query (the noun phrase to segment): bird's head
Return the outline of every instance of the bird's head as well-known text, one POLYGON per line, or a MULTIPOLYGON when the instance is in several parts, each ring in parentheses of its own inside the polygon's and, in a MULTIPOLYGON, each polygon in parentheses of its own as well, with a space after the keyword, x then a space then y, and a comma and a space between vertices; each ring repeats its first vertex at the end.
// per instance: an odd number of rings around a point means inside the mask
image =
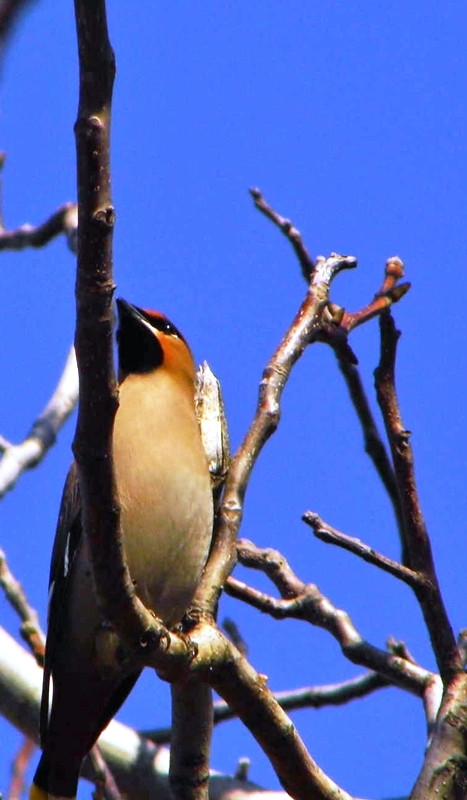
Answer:
POLYGON ((184 337, 165 315, 160 312, 139 308, 120 298, 117 301, 119 323, 117 334, 120 384, 130 374, 139 374, 150 373, 158 369, 164 369, 180 377, 184 377, 194 383, 195 368, 191 351, 184 337))

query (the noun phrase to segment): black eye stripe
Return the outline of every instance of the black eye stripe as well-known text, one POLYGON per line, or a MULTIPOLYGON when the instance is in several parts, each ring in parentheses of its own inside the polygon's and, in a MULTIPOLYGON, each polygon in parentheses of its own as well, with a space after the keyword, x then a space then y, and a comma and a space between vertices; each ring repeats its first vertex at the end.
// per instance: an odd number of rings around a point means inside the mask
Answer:
POLYGON ((185 341, 183 336, 173 323, 164 316, 153 312, 138 308, 139 313, 149 322, 152 327, 168 335, 175 336, 183 341, 185 341))

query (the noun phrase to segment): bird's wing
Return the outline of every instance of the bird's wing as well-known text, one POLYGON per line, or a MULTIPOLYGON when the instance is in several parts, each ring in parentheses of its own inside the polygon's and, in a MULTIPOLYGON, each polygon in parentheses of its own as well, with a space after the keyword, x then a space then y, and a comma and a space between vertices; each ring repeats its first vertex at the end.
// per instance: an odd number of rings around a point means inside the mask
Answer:
POLYGON ((66 627, 67 605, 66 599, 68 592, 72 565, 79 549, 82 535, 81 516, 81 503, 78 476, 76 464, 73 463, 68 473, 63 491, 52 555, 49 582, 49 593, 48 622, 43 681, 40 715, 40 734, 41 744, 45 742, 48 726, 50 683, 52 668, 56 652, 64 636, 66 627))

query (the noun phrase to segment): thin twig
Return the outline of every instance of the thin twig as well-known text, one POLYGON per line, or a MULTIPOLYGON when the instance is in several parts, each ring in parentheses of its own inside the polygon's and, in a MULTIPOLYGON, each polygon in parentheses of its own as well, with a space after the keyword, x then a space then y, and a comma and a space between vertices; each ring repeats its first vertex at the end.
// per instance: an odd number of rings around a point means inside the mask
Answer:
POLYGON ((11 780, 6 794, 7 800, 21 800, 24 794, 27 783, 27 771, 32 757, 37 747, 35 741, 25 736, 14 758, 11 770, 11 780))
POLYGON ((300 233, 293 225, 291 221, 281 216, 267 203, 259 189, 255 188, 250 188, 250 194, 254 201, 255 207, 276 225, 282 232, 290 242, 299 261, 304 279, 308 283, 311 275, 314 269, 314 263, 306 248, 300 233))
POLYGON ((405 550, 408 559, 407 566, 421 575, 425 580, 413 587, 421 608, 443 682, 449 682, 462 667, 462 660, 444 604, 438 581, 429 538, 420 503, 416 484, 413 453, 410 443, 410 433, 403 424, 395 384, 395 361, 399 335, 390 312, 386 311, 380 318, 381 346, 380 362, 375 372, 375 383, 378 401, 382 413, 391 450, 404 524, 403 526, 405 550))
POLYGON ((68 244, 72 252, 76 252, 77 208, 76 204, 69 202, 62 206, 40 225, 36 226, 25 224, 14 230, 0 229, 0 250, 22 250, 29 247, 40 248, 62 233, 65 234, 68 244))
MULTIPOLYGON (((284 710, 289 711, 312 708, 316 709, 331 706, 338 706, 346 704, 350 701, 364 697, 376 690, 391 685, 387 679, 377 673, 371 671, 359 676, 339 683, 319 686, 307 687, 279 692, 274 692, 274 697, 284 710)), ((234 713, 226 703, 219 701, 214 704, 214 720, 215 724, 234 718, 234 713)))
POLYGON ((400 534, 401 543, 403 543, 402 528, 402 517, 398 492, 393 467, 386 446, 381 437, 364 388, 357 365, 349 360, 342 348, 333 346, 333 348, 342 374, 345 380, 352 403, 359 419, 363 435, 365 450, 371 459, 391 502, 400 534))
POLYGON ((0 585, 3 590, 6 597, 22 621, 20 632, 22 637, 28 644, 39 666, 43 666, 45 649, 45 635, 40 626, 38 615, 36 611, 29 605, 27 598, 21 585, 10 571, 4 551, 0 549, 0 585))
POLYGON ((94 745, 88 756, 89 762, 93 771, 93 781, 95 785, 95 790, 93 794, 94 800, 122 800, 122 796, 111 771, 104 758, 98 745, 94 745))
POLYGON ((251 763, 250 759, 245 757, 241 757, 238 761, 236 769, 233 776, 237 780, 239 780, 243 782, 248 780, 251 763))
POLYGON ((241 652, 243 656, 247 657, 248 653, 248 647, 244 639, 241 634, 239 629, 237 625, 233 620, 229 618, 225 618, 222 624, 224 630, 230 639, 237 649, 241 652))
MULTIPOLYGON (((320 708, 328 706, 339 706, 364 697, 376 690, 390 685, 389 681, 377 673, 370 671, 351 679, 333 684, 276 692, 275 696, 282 708, 289 711, 310 708, 320 708)), ((218 708, 219 717, 222 709, 218 708)))
POLYGON ((397 283, 404 276, 404 265, 400 258, 395 256, 388 259, 386 263, 384 280, 381 287, 373 299, 368 305, 356 312, 350 312, 344 311, 340 324, 341 329, 345 330, 347 333, 378 315, 393 304, 397 302, 409 291, 411 284, 408 282, 401 284, 397 283))
POLYGON ((302 520, 312 528, 316 537, 324 542, 336 545, 356 555, 365 561, 376 566, 400 580, 406 583, 413 588, 417 587, 425 581, 424 576, 379 553, 359 539, 343 533, 334 528, 327 523, 316 513, 308 511, 302 515, 302 520))
POLYGON ((348 313, 343 309, 337 326, 328 326, 325 339, 332 347, 348 389, 351 400, 361 425, 365 444, 365 450, 370 457, 384 486, 392 504, 397 523, 403 551, 402 560, 406 563, 404 549, 403 522, 399 496, 393 467, 386 448, 379 433, 357 366, 357 360, 347 343, 348 332, 357 324, 361 324, 372 316, 372 312, 380 313, 383 308, 398 300, 409 288, 410 284, 404 284, 402 293, 396 283, 404 276, 403 262, 397 257, 387 259, 383 282, 372 303, 357 313, 348 313), (381 306, 380 299, 387 301, 386 306, 381 306))
POLYGON ((2 0, 0 7, 0 56, 3 57, 6 45, 9 39, 14 31, 20 17, 32 3, 32 0, 2 0))
POLYGON ((74 348, 71 348, 63 371, 58 384, 52 396, 44 409, 34 422, 30 431, 24 441, 16 446, 3 440, 0 447, 3 452, 3 456, 0 461, 0 499, 12 489, 23 472, 38 465, 55 442, 59 431, 72 412, 76 404, 78 396, 78 375, 74 348))
POLYGON ((405 642, 396 638, 392 636, 389 636, 386 641, 386 645, 389 651, 394 654, 397 655, 414 664, 417 664, 416 660, 409 650, 405 642))
MULTIPOLYGON (((303 687, 299 689, 274 692, 274 696, 281 708, 287 711, 343 705, 356 699, 361 699, 374 691, 391 685, 387 679, 375 672, 367 672, 359 676, 339 683, 319 686, 303 687)), ((139 735, 152 741, 157 744, 166 744, 170 742, 171 727, 139 731, 139 735)), ((224 701, 220 700, 214 703, 214 725, 236 718, 235 712, 224 701)))

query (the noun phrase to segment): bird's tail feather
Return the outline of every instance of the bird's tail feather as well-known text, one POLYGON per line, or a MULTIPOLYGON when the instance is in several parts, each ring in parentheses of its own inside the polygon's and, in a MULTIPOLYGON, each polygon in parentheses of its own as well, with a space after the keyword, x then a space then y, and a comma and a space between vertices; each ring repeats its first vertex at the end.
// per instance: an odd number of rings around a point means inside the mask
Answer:
POLYGON ((80 762, 75 763, 71 760, 68 765, 62 764, 52 766, 44 753, 42 755, 29 791, 29 800, 75 800, 79 775, 80 762))

